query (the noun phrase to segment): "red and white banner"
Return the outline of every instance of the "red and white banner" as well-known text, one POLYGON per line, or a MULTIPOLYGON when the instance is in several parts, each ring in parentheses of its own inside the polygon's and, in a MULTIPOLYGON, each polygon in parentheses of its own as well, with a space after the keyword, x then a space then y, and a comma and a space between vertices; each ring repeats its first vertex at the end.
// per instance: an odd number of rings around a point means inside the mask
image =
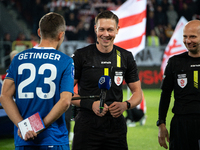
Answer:
POLYGON ((182 16, 176 26, 175 30, 166 48, 163 56, 163 60, 161 66, 161 71, 163 75, 164 73, 164 71, 168 61, 168 59, 174 55, 180 54, 181 53, 187 51, 187 50, 183 42, 183 31, 184 27, 188 21, 183 17, 182 16))
POLYGON ((119 17, 119 24, 120 28, 118 34, 115 39, 114 43, 118 46, 128 50, 132 52, 134 56, 140 51, 144 49, 145 48, 146 22, 146 9, 147 1, 145 0, 128 0, 120 6, 116 11, 112 11, 119 17))

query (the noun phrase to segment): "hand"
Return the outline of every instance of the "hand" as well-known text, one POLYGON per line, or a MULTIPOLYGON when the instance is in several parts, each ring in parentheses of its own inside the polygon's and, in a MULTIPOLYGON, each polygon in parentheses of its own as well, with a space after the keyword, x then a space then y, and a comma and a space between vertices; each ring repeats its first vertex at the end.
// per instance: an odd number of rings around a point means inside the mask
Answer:
POLYGON ((165 141, 166 138, 168 143, 169 141, 169 137, 167 128, 166 128, 165 124, 161 124, 159 127, 158 140, 159 143, 161 147, 165 147, 163 148, 168 149, 168 147, 166 143, 166 139, 165 141))
MULTIPOLYGON (((27 132, 26 132, 24 141, 25 140, 26 141, 30 140, 34 140, 35 137, 37 137, 37 133, 33 131, 29 131, 27 132)), ((22 140, 23 138, 21 134, 20 129, 18 129, 18 135, 22 140)))
POLYGON ((104 103, 104 108, 102 112, 100 114, 100 107, 99 109, 100 103, 100 101, 95 101, 92 106, 92 109, 94 113, 98 116, 102 117, 106 114, 108 110, 108 106, 105 104, 104 103))
POLYGON ((125 102, 113 102, 109 107, 110 114, 115 118, 119 117, 121 114, 122 116, 122 114, 127 108, 127 106, 125 102))

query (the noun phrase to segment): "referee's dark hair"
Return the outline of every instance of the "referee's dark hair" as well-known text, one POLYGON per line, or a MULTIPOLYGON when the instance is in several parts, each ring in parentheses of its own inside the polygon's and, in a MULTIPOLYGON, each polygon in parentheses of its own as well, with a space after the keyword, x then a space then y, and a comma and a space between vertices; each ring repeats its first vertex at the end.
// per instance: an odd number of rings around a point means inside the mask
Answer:
POLYGON ((103 11, 96 16, 95 19, 95 24, 97 24, 98 20, 101 19, 114 19, 116 22, 116 26, 118 26, 119 20, 119 18, 117 17, 118 16, 113 13, 113 12, 106 10, 104 11, 103 11))

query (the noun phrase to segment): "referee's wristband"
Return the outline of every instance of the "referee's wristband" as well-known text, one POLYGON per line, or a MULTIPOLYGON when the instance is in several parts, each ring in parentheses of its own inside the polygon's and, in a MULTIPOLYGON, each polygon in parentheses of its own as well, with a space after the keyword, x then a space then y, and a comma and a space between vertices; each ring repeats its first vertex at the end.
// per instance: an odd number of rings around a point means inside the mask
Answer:
POLYGON ((94 102, 94 100, 88 99, 81 99, 80 104, 81 107, 84 108, 91 110, 92 110, 92 106, 94 102))

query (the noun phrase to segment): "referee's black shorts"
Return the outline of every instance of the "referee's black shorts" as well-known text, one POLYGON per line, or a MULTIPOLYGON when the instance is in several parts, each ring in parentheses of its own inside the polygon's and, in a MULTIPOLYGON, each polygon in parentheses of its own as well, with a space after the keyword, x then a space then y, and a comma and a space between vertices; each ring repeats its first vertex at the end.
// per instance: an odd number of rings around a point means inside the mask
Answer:
POLYGON ((92 112, 93 113, 86 111, 80 111, 76 117, 75 120, 74 133, 74 137, 72 146, 72 150, 128 150, 127 142, 126 137, 127 132, 127 128, 124 116, 122 114, 121 116, 117 118, 113 118, 111 115, 107 115, 103 117, 99 117, 97 116, 92 112))
POLYGON ((189 114, 185 115, 174 115, 174 117, 172 119, 170 127, 170 140, 169 149, 172 150, 200 150, 200 114, 189 114))

